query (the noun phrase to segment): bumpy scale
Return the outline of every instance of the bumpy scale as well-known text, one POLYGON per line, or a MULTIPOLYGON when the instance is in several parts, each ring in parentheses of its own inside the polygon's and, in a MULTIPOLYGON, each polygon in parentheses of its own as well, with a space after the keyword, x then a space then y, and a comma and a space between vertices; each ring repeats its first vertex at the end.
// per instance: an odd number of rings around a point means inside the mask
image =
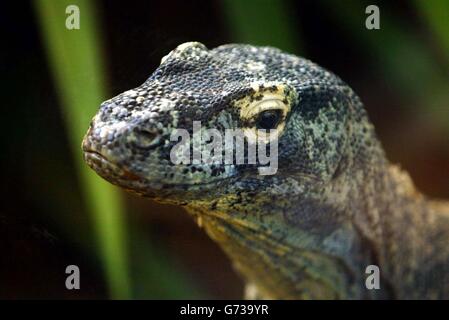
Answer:
POLYGON ((270 47, 230 44, 210 50, 200 43, 190 42, 179 46, 162 59, 161 64, 144 84, 104 102, 92 122, 83 142, 85 160, 101 177, 125 189, 161 202, 181 205, 199 221, 211 238, 218 242, 230 258, 237 271, 261 298, 311 299, 449 298, 449 204, 428 200, 416 191, 408 175, 388 162, 360 100, 342 80, 312 62, 270 47), (224 135, 226 129, 242 128, 248 132, 256 132, 258 125, 272 127, 278 134, 278 169, 275 175, 259 175, 258 164, 208 163, 174 164, 169 153, 177 142, 169 139, 173 130, 181 128, 192 132, 193 121, 200 121, 203 129, 215 129, 224 135), (367 290, 365 268, 373 264, 379 266, 381 274, 380 290, 367 290), (267 107, 275 110, 261 116, 267 107))

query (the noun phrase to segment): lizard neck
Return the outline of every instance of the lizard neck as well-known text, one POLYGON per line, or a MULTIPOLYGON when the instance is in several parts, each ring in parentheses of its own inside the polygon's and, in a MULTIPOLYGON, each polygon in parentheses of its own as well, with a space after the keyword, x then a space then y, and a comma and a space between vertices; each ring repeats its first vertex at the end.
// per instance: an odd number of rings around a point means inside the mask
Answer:
POLYGON ((291 178, 284 180, 281 190, 277 187, 261 190, 256 194, 249 194, 232 192, 214 202, 195 202, 188 206, 189 212, 196 216, 210 237, 219 243, 230 258, 234 266, 247 282, 254 284, 262 297, 270 298, 295 299, 377 298, 390 296, 388 290, 367 291, 365 287, 365 266, 377 263, 378 248, 369 241, 370 237, 364 235, 365 229, 359 229, 352 219, 356 216, 354 210, 360 209, 353 205, 353 199, 362 207, 363 194, 354 188, 354 180, 342 175, 326 186, 310 186, 307 190, 307 197, 304 197, 304 188, 298 188, 298 181, 291 178))
POLYGON ((416 279, 420 279, 420 268, 434 252, 428 246, 429 240, 426 235, 436 224, 421 195, 416 192, 408 175, 388 163, 379 144, 369 157, 359 157, 365 163, 346 163, 348 168, 326 185, 311 185, 306 188, 298 188, 298 181, 293 178, 286 178, 281 187, 268 187, 255 193, 231 192, 215 201, 193 202, 187 208, 199 221, 211 238, 218 242, 230 258, 234 266, 247 282, 254 284, 262 297, 289 299, 305 298, 316 299, 404 298, 425 295, 425 293, 413 291, 416 279), (379 266, 381 274, 381 290, 369 290, 365 287, 366 267, 373 264, 379 266))
POLYGON ((446 243, 449 239, 444 231, 449 227, 449 215, 441 215, 427 199, 416 190, 409 175, 398 167, 387 163, 384 168, 372 179, 372 183, 361 190, 360 196, 363 201, 354 201, 353 216, 353 224, 373 248, 375 264, 379 266, 385 283, 389 286, 389 290, 393 298, 408 299, 418 299, 445 296, 441 289, 440 282, 448 278, 443 271, 442 265, 448 265, 447 257, 449 253, 446 243))

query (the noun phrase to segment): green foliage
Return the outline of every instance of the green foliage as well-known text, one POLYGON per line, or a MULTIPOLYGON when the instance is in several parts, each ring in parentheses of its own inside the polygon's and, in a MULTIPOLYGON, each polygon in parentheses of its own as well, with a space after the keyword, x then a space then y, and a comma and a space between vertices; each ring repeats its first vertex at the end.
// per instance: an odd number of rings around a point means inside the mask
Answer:
POLYGON ((289 11, 289 3, 285 1, 273 0, 247 0, 243 1, 237 0, 224 0, 223 3, 224 14, 227 19, 229 29, 233 38, 233 42, 246 43, 254 45, 266 45, 276 47, 292 53, 300 53, 300 40, 297 32, 297 28, 293 23, 293 16, 289 11))
POLYGON ((80 145, 91 118, 95 115, 100 103, 106 96, 102 58, 99 47, 99 37, 97 30, 94 8, 88 0, 64 1, 39 0, 35 4, 42 30, 43 38, 45 42, 49 61, 61 103, 63 113, 68 135, 71 142, 72 151, 78 170, 86 206, 92 217, 97 235, 99 253, 104 266, 112 298, 129 298, 131 293, 127 261, 127 237, 126 222, 123 216, 123 205, 117 190, 109 184, 103 181, 87 168, 83 160, 80 145), (77 30, 68 30, 65 26, 66 16, 65 12, 67 5, 76 4, 82 13, 81 28, 77 30))

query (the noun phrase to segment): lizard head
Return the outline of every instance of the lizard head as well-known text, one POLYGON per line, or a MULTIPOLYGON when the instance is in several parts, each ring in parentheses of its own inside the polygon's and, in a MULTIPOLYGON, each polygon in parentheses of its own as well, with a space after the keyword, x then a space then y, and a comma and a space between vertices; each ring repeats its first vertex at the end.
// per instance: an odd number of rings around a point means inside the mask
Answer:
POLYGON ((83 148, 86 162, 100 175, 111 182, 131 191, 166 202, 180 202, 216 199, 226 194, 252 193, 276 186, 289 187, 299 190, 328 182, 337 172, 350 137, 347 118, 351 108, 351 93, 339 78, 307 60, 290 55, 272 47, 256 47, 248 45, 226 45, 210 50, 200 43, 190 42, 179 46, 162 59, 160 66, 142 85, 103 102, 83 141, 83 148))
MULTIPOLYGON (((302 286, 300 282, 282 280, 277 261, 292 259, 289 263, 298 264, 298 270, 314 269, 308 283, 314 283, 312 296, 323 297, 325 283, 331 284, 334 295, 353 296, 348 286, 354 281, 349 270, 358 266, 352 258, 363 256, 350 253, 355 250, 350 241, 357 235, 348 219, 348 207, 358 202, 353 200, 364 181, 364 174, 376 166, 367 165, 375 147, 374 132, 361 103, 351 89, 336 76, 311 62, 270 47, 258 47, 247 45, 226 45, 210 50, 200 43, 190 42, 179 46, 162 59, 161 64, 143 84, 102 103, 99 111, 92 121, 83 142, 85 160, 97 173, 112 183, 157 201, 184 205, 201 220, 212 237, 221 242, 243 274, 256 282, 265 277, 267 268, 273 269, 273 285, 267 285, 266 291, 272 294, 286 286, 302 286), (272 259, 260 259, 260 252, 276 257, 272 259), (340 256, 341 260, 334 260, 319 252, 340 256), (311 248, 306 260, 297 256, 311 248), (315 277, 317 273, 327 278, 321 281, 315 277), (345 261, 349 267, 345 268, 337 261, 345 261)), ((286 291, 310 292, 310 288, 297 287, 286 291)))

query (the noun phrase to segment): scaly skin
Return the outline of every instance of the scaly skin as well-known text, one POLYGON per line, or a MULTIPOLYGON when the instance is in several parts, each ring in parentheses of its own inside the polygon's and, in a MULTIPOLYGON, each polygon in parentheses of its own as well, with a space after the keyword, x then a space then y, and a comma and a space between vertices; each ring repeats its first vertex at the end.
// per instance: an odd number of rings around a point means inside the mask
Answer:
POLYGON ((244 45, 226 45, 210 50, 198 42, 182 44, 163 59, 160 66, 146 82, 136 89, 127 91, 103 103, 82 143, 86 161, 103 178, 126 189, 161 202, 184 206, 213 239, 219 243, 247 283, 257 290, 257 298, 312 299, 449 298, 449 204, 431 202, 417 192, 407 174, 389 164, 361 102, 349 87, 336 76, 311 62, 273 48, 244 45), (224 129, 241 128, 253 133, 260 125, 260 101, 265 103, 271 99, 278 101, 280 110, 273 127, 278 133, 278 169, 275 175, 259 175, 257 164, 174 164, 170 159, 170 152, 177 142, 170 141, 170 134, 178 127, 193 131, 193 121, 200 121, 203 129, 216 129, 224 136, 224 129), (381 273, 381 290, 368 290, 365 286, 365 268, 372 264, 379 265, 381 273))

